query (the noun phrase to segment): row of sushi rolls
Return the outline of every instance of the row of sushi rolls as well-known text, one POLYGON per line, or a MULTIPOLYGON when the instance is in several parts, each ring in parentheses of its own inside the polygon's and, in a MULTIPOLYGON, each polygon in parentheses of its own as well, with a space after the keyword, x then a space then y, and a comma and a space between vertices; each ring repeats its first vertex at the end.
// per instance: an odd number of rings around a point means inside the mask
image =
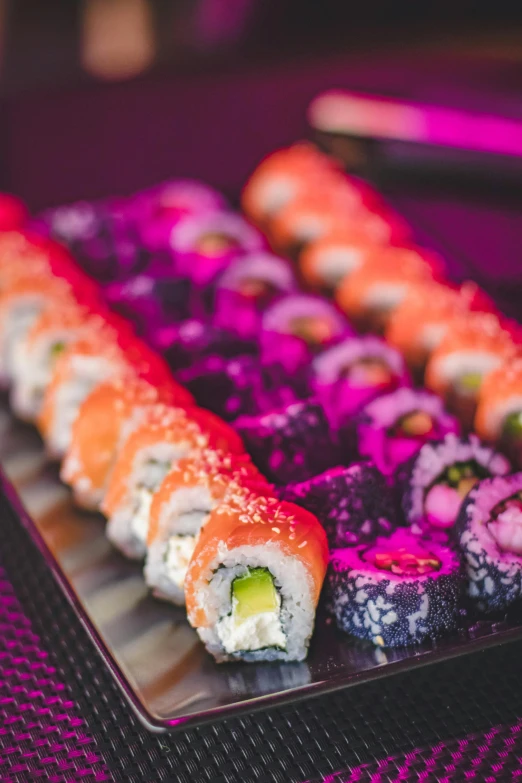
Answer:
POLYGON ((60 474, 78 505, 105 515, 107 537, 124 555, 143 564, 145 581, 155 596, 186 608, 188 620, 216 661, 295 661, 306 657, 323 588, 325 609, 343 632, 383 647, 414 645, 458 631, 468 606, 481 617, 502 615, 521 598, 522 582, 522 385, 521 333, 473 282, 452 283, 446 279, 444 259, 416 244, 408 226, 368 184, 344 172, 338 163, 310 143, 301 142, 267 156, 248 179, 241 196, 241 210, 233 210, 219 192, 197 181, 173 180, 128 197, 76 203, 30 217, 21 201, 7 194, 0 198, 0 377, 14 415, 37 426, 50 459, 60 463, 60 474))

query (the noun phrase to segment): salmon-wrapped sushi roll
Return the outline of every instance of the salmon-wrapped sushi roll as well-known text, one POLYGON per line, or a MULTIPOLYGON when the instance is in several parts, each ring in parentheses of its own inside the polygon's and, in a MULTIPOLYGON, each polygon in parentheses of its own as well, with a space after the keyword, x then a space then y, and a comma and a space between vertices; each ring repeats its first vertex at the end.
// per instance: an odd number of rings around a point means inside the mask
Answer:
POLYGON ((157 405, 147 410, 139 423, 125 441, 118 455, 101 508, 108 519, 107 532, 109 539, 129 557, 140 559, 145 555, 151 503, 154 495, 166 475, 179 460, 207 448, 239 454, 244 453, 242 441, 232 429, 212 414, 197 408, 188 410, 161 405, 157 405))
MULTIPOLYGON (((317 290, 329 295, 334 293, 339 284, 357 269, 364 265, 368 257, 374 256, 375 248, 382 243, 372 237, 370 228, 366 229, 366 220, 362 226, 358 226, 349 231, 345 228, 334 231, 306 246, 299 255, 298 264, 303 279, 311 289, 317 290)), ((367 218, 370 222, 372 217, 367 218)))
POLYGON ((477 434, 487 441, 496 443, 513 461, 518 467, 522 469, 522 357, 511 358, 484 377, 478 396, 478 401, 474 424, 477 434))
POLYGON ((0 297, 0 379, 3 385, 7 385, 12 381, 14 356, 17 349, 39 317, 45 311, 51 309, 55 311, 71 304, 74 300, 70 287, 59 278, 47 277, 27 277, 23 276, 10 283, 8 291, 4 291, 0 297))
POLYGON ((39 413, 45 391, 51 379, 54 365, 58 357, 70 342, 76 339, 83 328, 87 328, 90 311, 73 301, 66 302, 57 307, 50 307, 43 311, 24 337, 13 346, 10 403, 13 411, 19 418, 31 422, 35 420, 39 413))
POLYGON ((126 438, 141 421, 149 408, 160 403, 184 408, 193 406, 191 394, 173 380, 167 383, 152 385, 130 372, 101 383, 94 388, 81 405, 72 426, 70 445, 66 452, 61 471, 61 479, 72 488, 77 504, 93 510, 98 510, 108 487, 109 478, 120 448, 126 438))
POLYGON ((359 330, 383 333, 393 312, 406 297, 410 288, 415 282, 431 280, 442 272, 439 259, 412 248, 397 248, 389 247, 375 250, 374 256, 348 276, 336 289, 335 298, 338 305, 359 330))
POLYGON ((197 456, 181 459, 166 476, 152 499, 147 541, 147 557, 145 567, 145 576, 147 583, 159 597, 163 597, 178 604, 184 604, 184 581, 187 568, 201 531, 204 527, 212 510, 232 495, 236 495, 243 491, 272 496, 272 489, 247 456, 207 450, 197 456))
POLYGON ((219 506, 212 511, 192 557, 185 580, 185 591, 188 619, 216 661, 239 660, 247 661, 304 660, 314 625, 315 612, 328 563, 328 550, 325 531, 313 514, 292 504, 269 498, 253 498, 249 503, 240 497, 237 502, 219 506))
POLYGON ((260 345, 262 362, 282 364, 290 372, 309 362, 313 355, 353 333, 344 317, 332 303, 320 297, 309 294, 295 293, 281 298, 272 304, 263 314, 261 322, 260 345))
POLYGON ((422 380, 426 364, 432 352, 436 349, 447 333, 454 319, 465 316, 467 312, 476 310, 489 312, 493 309, 493 305, 474 283, 467 281, 457 288, 428 281, 422 281, 408 287, 407 295, 391 315, 386 330, 386 340, 400 351, 417 378, 422 380))
POLYGON ((444 339, 432 354, 426 367, 425 380, 426 386, 443 397, 449 409, 458 415, 466 429, 472 429, 478 395, 484 377, 499 366, 506 360, 515 355, 516 347, 511 334, 493 314, 477 313, 468 313, 464 317, 454 320, 444 339))
POLYGON ((312 144, 300 143, 287 148, 281 149, 271 154, 262 161, 248 180, 241 197, 241 204, 244 211, 254 222, 266 228, 268 223, 292 200, 310 189, 315 189, 319 184, 323 185, 328 176, 338 172, 338 167, 334 162, 317 150, 312 144))
POLYGON ((37 421, 37 425, 44 440, 50 458, 62 459, 70 445, 72 426, 82 403, 96 385, 107 379, 126 374, 132 366, 126 354, 118 344, 117 330, 101 316, 90 320, 88 333, 84 333, 66 347, 57 358, 54 365, 51 379, 46 388, 37 421))
POLYGON ((26 223, 29 214, 26 206, 20 199, 10 194, 4 193, 0 193, 0 231, 7 231, 20 228, 26 223))

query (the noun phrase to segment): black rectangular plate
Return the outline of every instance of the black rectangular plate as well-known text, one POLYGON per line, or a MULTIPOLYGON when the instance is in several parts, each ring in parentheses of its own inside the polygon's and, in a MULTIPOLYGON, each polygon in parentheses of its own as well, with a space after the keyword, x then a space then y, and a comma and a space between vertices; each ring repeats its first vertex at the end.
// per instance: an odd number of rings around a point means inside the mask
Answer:
POLYGON ((308 660, 302 663, 238 664, 215 664, 187 622, 183 610, 153 599, 148 593, 138 564, 126 560, 106 541, 102 517, 75 509, 68 489, 59 482, 57 467, 47 464, 39 438, 33 429, 14 420, 4 404, 0 409, 0 457, 7 480, 3 480, 5 496, 39 548, 113 676, 144 725, 154 731, 168 731, 343 688, 522 637, 522 617, 505 618, 497 622, 464 618, 464 629, 439 643, 385 651, 341 634, 320 607, 308 660))

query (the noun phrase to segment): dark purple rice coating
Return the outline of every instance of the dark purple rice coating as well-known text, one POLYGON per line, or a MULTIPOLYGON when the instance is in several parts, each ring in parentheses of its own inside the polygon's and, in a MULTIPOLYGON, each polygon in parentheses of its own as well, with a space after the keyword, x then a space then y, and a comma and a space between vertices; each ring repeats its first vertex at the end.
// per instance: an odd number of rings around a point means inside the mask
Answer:
POLYGON ((508 476, 497 476, 482 480, 471 490, 462 507, 455 527, 464 557, 466 574, 468 579, 468 594, 480 611, 489 612, 505 611, 512 604, 520 605, 522 594, 522 548, 520 544, 520 531, 522 527, 522 471, 508 476), (506 545, 510 541, 511 549, 506 545))
POLYGON ((388 486, 384 477, 372 463, 356 463, 348 467, 338 466, 301 483, 288 485, 280 493, 281 499, 300 505, 316 515, 326 531, 330 547, 336 548, 369 542, 378 536, 387 535, 397 524, 397 510, 393 494, 388 486))
POLYGON ((241 434, 248 452, 259 469, 275 484, 282 485, 304 481, 340 463, 338 447, 323 410, 319 404, 313 401, 296 402, 283 409, 256 417, 240 417, 235 424, 236 430, 241 434))
POLYGON ((309 391, 305 379, 295 375, 289 378, 279 365, 262 366, 257 359, 251 356, 240 356, 230 359, 222 356, 212 355, 177 373, 177 379, 190 390, 199 404, 207 408, 228 421, 232 421, 241 416, 257 416, 286 406, 307 396, 309 391))
POLYGON ((191 367, 206 357, 214 355, 230 358, 245 355, 256 355, 258 350, 255 342, 241 339, 235 334, 224 330, 218 329, 203 321, 191 318, 180 323, 164 329, 157 333, 155 337, 154 345, 162 354, 174 372, 191 367))
POLYGON ((396 647, 418 644, 428 639, 433 641, 458 628, 460 619, 460 604, 463 582, 459 557, 455 552, 439 543, 421 538, 404 529, 398 529, 391 536, 380 538, 372 544, 333 550, 328 575, 330 598, 329 603, 340 629, 354 636, 382 647, 396 647), (440 567, 417 572, 391 570, 376 565, 373 552, 380 551, 390 553, 397 563, 405 555, 433 559, 440 567))

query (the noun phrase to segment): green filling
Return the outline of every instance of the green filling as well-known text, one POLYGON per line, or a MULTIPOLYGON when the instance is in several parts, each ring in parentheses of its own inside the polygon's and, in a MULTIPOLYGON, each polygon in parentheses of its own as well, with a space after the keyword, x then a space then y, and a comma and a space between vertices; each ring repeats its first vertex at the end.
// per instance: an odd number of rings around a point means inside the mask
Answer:
POLYGON ((508 415, 504 421, 502 433, 503 438, 511 440, 517 440, 522 439, 522 412, 518 411, 508 415))
POLYGON ((462 390, 468 392, 474 392, 478 391, 481 385, 484 376, 480 373, 469 373, 464 375, 459 378, 459 385, 462 390))
POLYGON ((66 346, 66 343, 62 341, 63 342, 56 342, 52 347, 50 353, 52 359, 56 359, 64 350, 66 346))
POLYGON ((266 612, 273 612, 278 611, 279 605, 277 593, 272 575, 267 568, 253 568, 248 570, 246 574, 235 579, 232 585, 232 593, 235 618, 241 622, 252 616, 266 612))
POLYGON ((487 469, 474 460, 470 460, 465 462, 458 462, 451 465, 428 486, 425 492, 425 497, 434 486, 442 484, 457 490, 464 498, 475 484, 480 480, 489 477, 490 473, 487 469))

